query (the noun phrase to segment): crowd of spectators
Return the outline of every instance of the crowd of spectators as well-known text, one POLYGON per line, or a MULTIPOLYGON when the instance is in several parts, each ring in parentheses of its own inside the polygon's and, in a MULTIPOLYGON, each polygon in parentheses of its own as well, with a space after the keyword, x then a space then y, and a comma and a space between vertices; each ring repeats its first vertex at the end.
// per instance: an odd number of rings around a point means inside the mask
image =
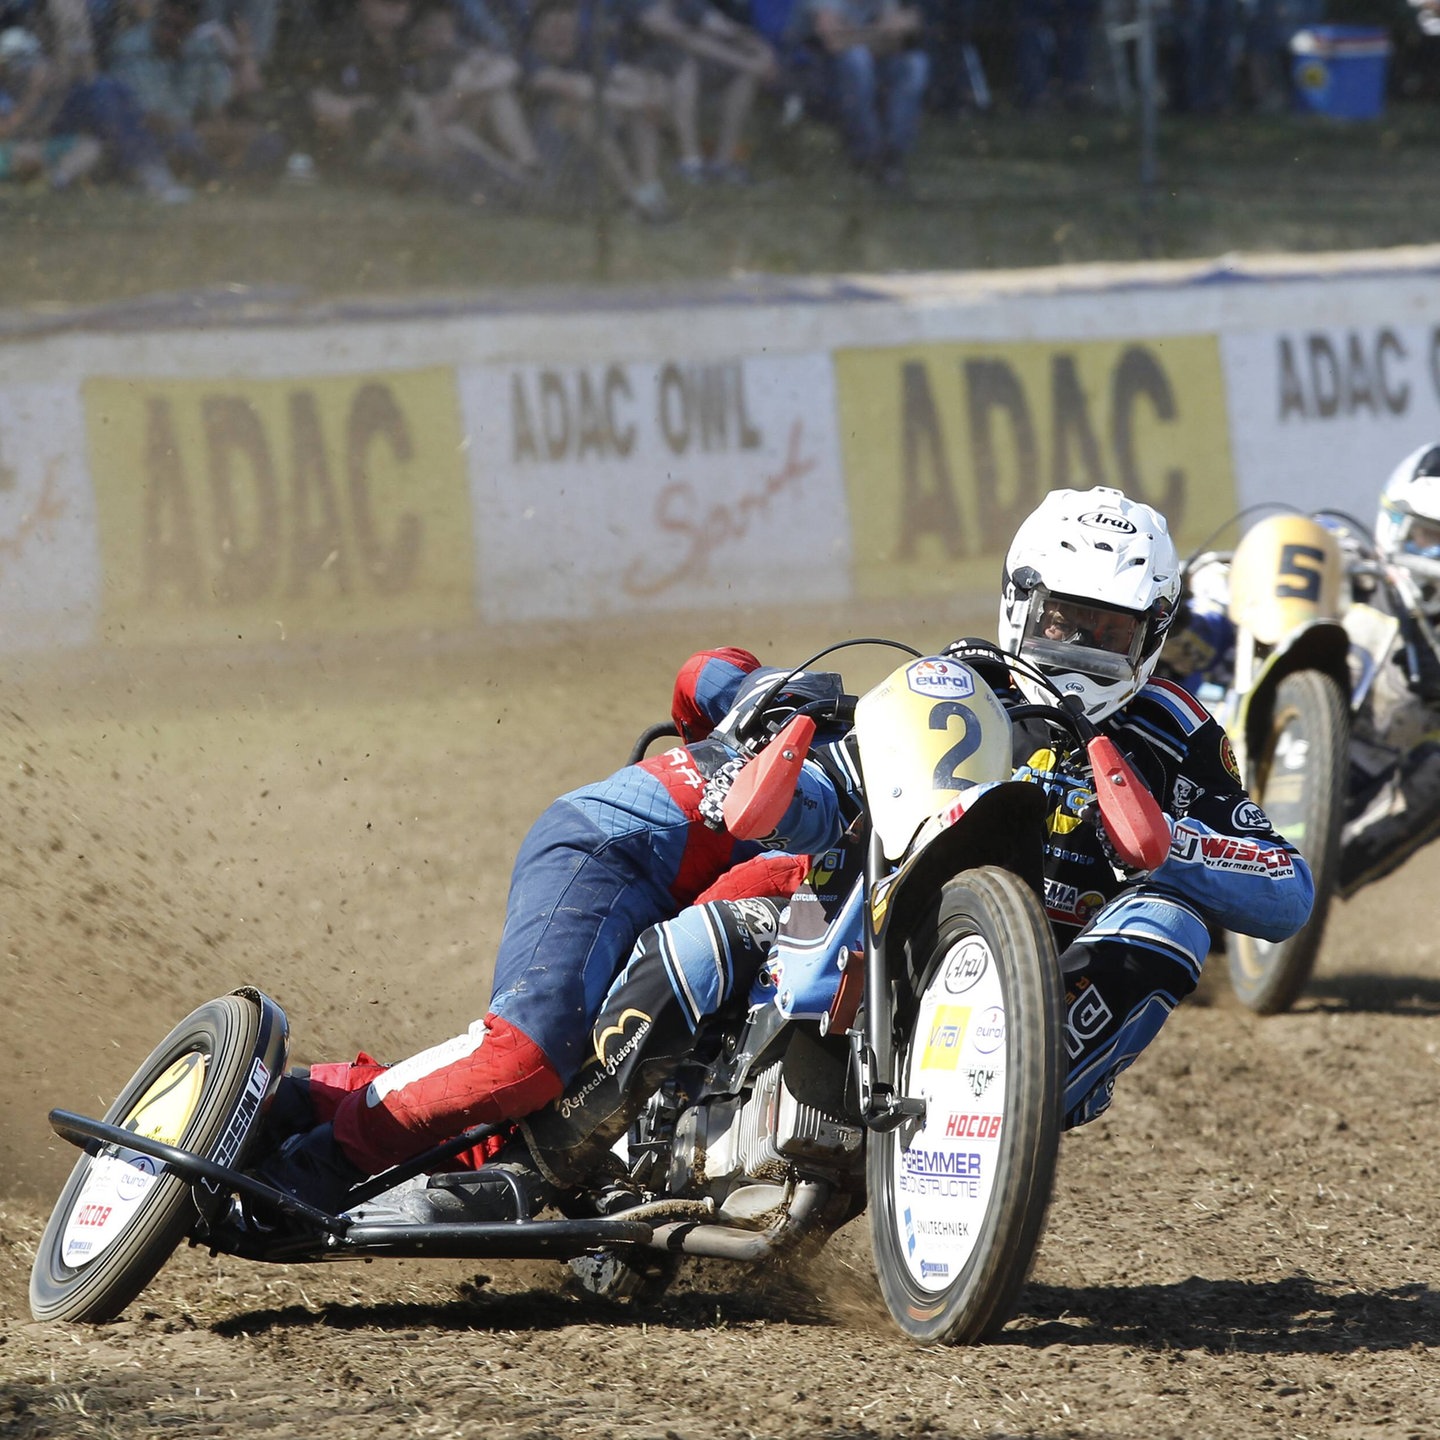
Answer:
MULTIPOLYGON (((1033 110, 1096 105, 1098 71, 1129 63, 1109 42, 1135 5, 1102 0, 451 0, 0 0, 0 176, 63 188, 110 179, 133 184, 162 203, 182 203, 197 185, 240 176, 306 182, 327 174, 358 173, 501 204, 552 203, 574 189, 577 160, 606 175, 641 218, 665 220, 676 185, 748 185, 756 104, 773 104, 784 120, 832 125, 852 166, 882 187, 901 188, 925 113, 961 108, 1033 110)), ((1296 28, 1327 18, 1325 0, 1154 0, 1163 40, 1163 94, 1170 109, 1189 112, 1282 108, 1288 101, 1287 45, 1296 28)), ((1402 0, 1423 13, 1431 0, 1402 0)))

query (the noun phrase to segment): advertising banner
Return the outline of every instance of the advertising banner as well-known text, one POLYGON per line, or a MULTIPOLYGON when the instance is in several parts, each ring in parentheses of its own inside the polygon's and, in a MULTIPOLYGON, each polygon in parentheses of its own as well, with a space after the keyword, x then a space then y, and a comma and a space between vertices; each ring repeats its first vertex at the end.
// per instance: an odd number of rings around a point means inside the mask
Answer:
POLYGON ((1246 506, 1336 507, 1370 524, 1383 479, 1409 450, 1440 437, 1440 248, 1324 259, 1095 267, 1039 272, 834 277, 525 302, 514 298, 257 310, 192 318, 188 307, 97 314, 94 329, 39 316, 0 337, 0 650, 96 643, 167 644, 486 627, 690 611, 994 593, 1002 556, 1018 523, 1050 488, 1112 485, 1163 510, 1182 554, 1238 538, 1227 523, 1246 506))
POLYGON ((1236 496, 1218 344, 1214 336, 1190 335, 1142 342, 1115 341, 937 344, 879 349, 841 349, 836 356, 838 419, 855 541, 854 575, 858 595, 880 598, 996 585, 1004 552, 1018 524, 1048 489, 1110 485, 1155 505, 1167 516, 1180 549, 1199 543, 1234 513, 1236 496))
POLYGON ((119 642, 272 640, 317 632, 356 632, 467 624, 472 617, 471 519, 453 371, 437 369, 293 379, 92 379, 84 386, 86 427, 103 551, 107 639, 119 642))
POLYGON ((487 624, 774 603, 841 600, 849 591, 849 529, 835 441, 833 384, 828 356, 761 356, 742 359, 599 364, 478 366, 462 372, 460 386, 468 436, 481 619, 487 624))
POLYGON ((1235 332, 1222 338, 1232 430, 1242 503, 1249 505, 1282 498, 1308 509, 1333 508, 1352 513, 1367 526, 1373 524, 1380 490, 1395 464, 1420 445, 1440 440, 1440 325, 1399 325, 1339 328, 1318 325, 1291 329, 1235 332))
POLYGON ((95 510, 83 451, 80 394, 73 382, 0 386, 0 649, 12 651, 81 645, 94 640, 101 593, 95 510))

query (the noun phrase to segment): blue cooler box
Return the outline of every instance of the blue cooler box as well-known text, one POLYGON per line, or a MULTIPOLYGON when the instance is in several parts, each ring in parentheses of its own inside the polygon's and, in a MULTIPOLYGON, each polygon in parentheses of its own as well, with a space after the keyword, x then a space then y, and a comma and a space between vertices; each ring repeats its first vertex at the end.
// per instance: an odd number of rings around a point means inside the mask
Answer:
POLYGON ((1374 119, 1383 114, 1390 45, 1387 33, 1382 29, 1358 26, 1326 25, 1299 30, 1291 39, 1292 77, 1299 110, 1345 119, 1374 119))

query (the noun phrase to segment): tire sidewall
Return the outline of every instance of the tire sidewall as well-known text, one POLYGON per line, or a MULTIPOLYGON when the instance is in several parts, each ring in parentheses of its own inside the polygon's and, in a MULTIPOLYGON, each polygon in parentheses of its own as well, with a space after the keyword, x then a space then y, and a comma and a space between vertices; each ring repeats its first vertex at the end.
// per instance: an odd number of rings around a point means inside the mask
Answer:
POLYGON ((869 1135, 867 1158, 867 1189, 877 1276, 887 1307, 901 1328, 919 1343, 966 1342, 993 1334, 1008 1318, 1044 1223, 1058 1145, 1063 1087, 1060 981, 1048 924, 1034 896, 1008 872, 970 872, 949 883, 933 915, 918 927, 914 947, 923 967, 913 1006, 903 1022, 908 1034, 896 1057, 897 1084, 903 1085, 915 1048, 926 1040, 915 1033, 922 999, 959 941, 976 932, 984 938, 998 967, 1007 1029, 1006 1096, 995 1179, 976 1243, 956 1277, 942 1290, 925 1290, 915 1283, 901 1250, 905 1199, 896 1189, 893 1159, 908 1129, 869 1135), (1014 956, 997 943, 1004 932, 1003 912, 996 909, 992 892, 996 873, 1005 876, 1012 899, 1017 889, 1035 905, 1030 917, 1045 942, 1038 973, 1023 978, 1016 973, 1014 956), (1040 1079, 1016 1084, 1027 1073, 1040 1079), (919 945, 929 946, 928 958, 918 953, 919 945))
POLYGON ((1298 670, 1279 680, 1259 773, 1263 781, 1253 799, 1266 809, 1265 790, 1270 787, 1278 738, 1293 718, 1298 717, 1312 757, 1306 767, 1302 805, 1307 843, 1298 846, 1311 871, 1315 890, 1314 910, 1304 926, 1285 941, 1266 943, 1245 935, 1233 934, 1227 962, 1232 986, 1241 1002, 1257 1014, 1277 1014, 1291 1007, 1309 981, 1323 938, 1329 901, 1337 880, 1348 761, 1348 704, 1333 679, 1319 670, 1298 670))
MULTIPOLYGON (((36 1319, 76 1319, 94 1322, 114 1317, 148 1283, 199 1215, 205 1200, 179 1175, 164 1173, 139 1201, 125 1227, 91 1263, 71 1268, 61 1256, 69 1219, 94 1161, 88 1153, 77 1162, 60 1193, 39 1243, 30 1281, 30 1304, 36 1319)), ((206 1075, 196 1104, 177 1146, 210 1159, 229 1127, 259 1055, 261 1009, 247 996, 227 995, 202 1005, 172 1030, 135 1073, 102 1118, 109 1124, 120 1124, 161 1074, 184 1055, 198 1052, 207 1055, 206 1075)), ((236 1151, 244 1151, 243 1136, 236 1151)))

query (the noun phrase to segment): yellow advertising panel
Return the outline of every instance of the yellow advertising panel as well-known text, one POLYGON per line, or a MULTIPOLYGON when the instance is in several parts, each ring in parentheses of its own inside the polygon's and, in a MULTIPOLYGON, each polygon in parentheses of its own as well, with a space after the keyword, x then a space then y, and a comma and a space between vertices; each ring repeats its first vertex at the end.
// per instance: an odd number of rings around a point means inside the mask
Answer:
POLYGON ((1202 335, 1137 341, 950 343, 836 352, 837 403, 852 524, 857 593, 877 598, 999 586, 1000 561, 1016 528, 1047 490, 1109 484, 1165 513, 1181 555, 1206 540, 1237 508, 1218 338, 1202 335))
POLYGON ((95 482, 105 583, 104 622, 108 638, 123 642, 272 640, 320 632, 358 632, 465 623, 472 617, 473 537, 456 386, 450 369, 438 368, 397 373, 288 379, 89 380, 83 388, 90 467, 95 482))

